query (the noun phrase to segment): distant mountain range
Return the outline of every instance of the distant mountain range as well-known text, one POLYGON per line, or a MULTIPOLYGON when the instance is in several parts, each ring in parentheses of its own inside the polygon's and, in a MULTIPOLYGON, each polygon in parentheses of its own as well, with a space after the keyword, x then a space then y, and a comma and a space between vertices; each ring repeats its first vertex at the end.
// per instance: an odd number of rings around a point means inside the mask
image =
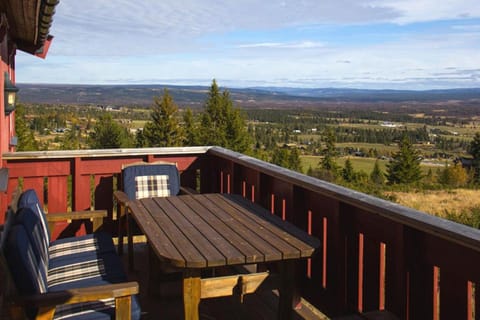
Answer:
MULTIPOLYGON (((233 100, 240 106, 249 107, 261 106, 266 107, 289 107, 310 106, 327 102, 389 102, 393 103, 406 102, 474 101, 480 102, 480 88, 415 91, 411 90, 377 90, 330 88, 311 88, 265 87, 253 87, 251 88, 227 88, 233 100)), ((17 84, 20 90, 19 95, 20 102, 31 103, 96 105, 110 105, 115 106, 130 105, 147 106, 151 105, 154 97, 162 95, 165 87, 172 94, 176 103, 180 106, 201 107, 206 98, 209 87, 205 86, 142 85, 84 85, 52 84, 17 84)))

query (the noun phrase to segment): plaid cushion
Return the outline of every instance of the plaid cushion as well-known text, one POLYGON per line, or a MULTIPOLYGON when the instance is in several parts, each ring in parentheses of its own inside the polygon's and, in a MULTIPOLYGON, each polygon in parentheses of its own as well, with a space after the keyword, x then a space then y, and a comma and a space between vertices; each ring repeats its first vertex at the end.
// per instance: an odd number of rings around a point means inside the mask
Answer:
POLYGON ((49 247, 50 258, 56 258, 61 257, 67 255, 83 253, 87 252, 96 251, 99 249, 99 244, 97 238, 88 238, 81 240, 61 243, 55 244, 49 247))
POLYGON ((101 258, 97 259, 58 267, 50 269, 47 277, 48 287, 50 287, 75 281, 98 277, 105 277, 106 275, 105 267, 101 258))
POLYGON ((135 195, 137 199, 153 197, 163 197, 170 196, 169 181, 169 175, 152 175, 150 176, 136 176, 135 178, 136 190, 135 195))

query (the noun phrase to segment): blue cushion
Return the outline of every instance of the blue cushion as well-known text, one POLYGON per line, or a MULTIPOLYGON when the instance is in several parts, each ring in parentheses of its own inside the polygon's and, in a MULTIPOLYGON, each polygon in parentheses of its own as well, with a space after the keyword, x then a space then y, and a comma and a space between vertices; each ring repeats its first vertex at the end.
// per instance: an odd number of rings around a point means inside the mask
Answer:
MULTIPOLYGON (((29 208, 25 207, 18 210, 15 216, 15 224, 21 224, 25 229, 35 255, 39 264, 45 265, 47 268, 49 263, 48 240, 46 236, 42 225, 41 220, 36 212, 29 208)), ((45 269, 45 274, 47 271, 45 269)))
POLYGON ((50 242, 50 232, 46 218, 46 216, 43 210, 42 206, 34 189, 30 189, 23 191, 18 201, 17 205, 18 209, 25 208, 29 208, 38 214, 41 222, 46 234, 48 242, 50 242))
POLYGON ((64 259, 61 264, 49 266, 48 275, 48 291, 56 291, 74 288, 87 287, 97 285, 112 283, 117 283, 127 281, 126 275, 123 269, 123 265, 119 256, 115 253, 105 253, 87 260, 81 256, 72 255, 69 259, 64 259))
POLYGON ((117 252, 111 236, 108 233, 102 232, 94 233, 76 237, 69 237, 56 240, 50 243, 49 250, 50 265, 55 265, 57 260, 68 259, 70 255, 81 256, 96 256, 105 253, 112 253, 117 252))
POLYGON ((44 271, 46 268, 40 265, 33 248, 26 230, 23 225, 13 225, 8 235, 5 248, 5 256, 17 288, 20 294, 30 294, 43 293, 47 291, 47 276, 44 271))
POLYGON ((116 250, 110 235, 102 232, 76 237, 70 237, 57 240, 50 242, 48 226, 45 215, 41 209, 35 191, 31 189, 24 192, 20 198, 19 203, 19 209, 16 215, 15 222, 24 225, 29 233, 32 237, 31 241, 35 244, 36 253, 48 264, 49 259, 58 259, 65 255, 87 255, 108 252, 115 252, 116 250))
POLYGON ((137 182, 135 181, 136 177, 147 176, 147 177, 168 176, 168 187, 170 195, 177 195, 180 190, 180 179, 178 170, 175 164, 162 163, 140 164, 131 165, 126 167, 122 169, 123 186, 123 190, 131 200, 136 198, 136 188, 137 182))

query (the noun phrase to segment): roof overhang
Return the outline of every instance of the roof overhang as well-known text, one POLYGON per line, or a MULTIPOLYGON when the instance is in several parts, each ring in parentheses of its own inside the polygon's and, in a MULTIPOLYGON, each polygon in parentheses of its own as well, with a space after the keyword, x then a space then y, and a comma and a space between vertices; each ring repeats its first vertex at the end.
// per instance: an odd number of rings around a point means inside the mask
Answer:
POLYGON ((8 23, 8 29, 10 40, 14 42, 19 50, 45 58, 50 44, 53 38, 49 33, 55 11, 55 7, 60 0, 2 0, 0 3, 0 12, 6 15, 8 23))

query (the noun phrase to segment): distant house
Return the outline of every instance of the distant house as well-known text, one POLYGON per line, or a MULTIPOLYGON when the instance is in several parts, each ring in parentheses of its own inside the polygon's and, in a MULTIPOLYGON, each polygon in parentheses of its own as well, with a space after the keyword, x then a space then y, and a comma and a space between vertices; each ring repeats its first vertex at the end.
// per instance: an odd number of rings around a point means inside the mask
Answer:
POLYGON ((384 127, 395 128, 399 126, 400 125, 395 124, 391 122, 386 121, 382 123, 381 126, 384 127))

